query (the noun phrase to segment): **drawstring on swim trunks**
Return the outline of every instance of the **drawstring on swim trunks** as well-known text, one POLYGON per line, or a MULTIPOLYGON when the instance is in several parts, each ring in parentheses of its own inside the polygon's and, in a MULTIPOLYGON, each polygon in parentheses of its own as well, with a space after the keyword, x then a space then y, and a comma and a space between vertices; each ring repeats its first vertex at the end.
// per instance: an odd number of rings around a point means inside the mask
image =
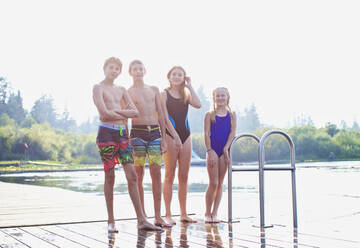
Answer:
POLYGON ((117 126, 119 127, 119 132, 120 136, 123 136, 123 132, 122 127, 121 125, 117 126))
POLYGON ((149 126, 147 126, 147 129, 141 128, 132 127, 132 131, 133 130, 148 131, 149 132, 159 129, 159 127, 152 128, 149 126))

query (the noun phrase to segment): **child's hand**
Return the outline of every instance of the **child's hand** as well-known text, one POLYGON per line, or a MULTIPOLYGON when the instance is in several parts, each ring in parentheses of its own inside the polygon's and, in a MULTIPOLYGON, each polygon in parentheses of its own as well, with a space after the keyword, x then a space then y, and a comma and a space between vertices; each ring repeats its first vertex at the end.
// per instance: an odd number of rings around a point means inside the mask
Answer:
POLYGON ((230 158, 228 149, 226 149, 224 148, 223 152, 226 164, 229 165, 230 165, 230 158))
POLYGON ((174 144, 176 149, 179 150, 181 149, 182 145, 181 140, 177 134, 175 137, 175 144, 174 144))
POLYGON ((213 150, 209 150, 211 151, 207 152, 207 156, 206 154, 208 165, 211 167, 215 166, 216 162, 217 156, 216 152, 213 150))
POLYGON ((188 76, 186 76, 185 79, 185 87, 190 88, 191 86, 191 78, 188 76))
POLYGON ((166 139, 161 139, 161 153, 163 154, 167 152, 167 144, 165 140, 166 139))

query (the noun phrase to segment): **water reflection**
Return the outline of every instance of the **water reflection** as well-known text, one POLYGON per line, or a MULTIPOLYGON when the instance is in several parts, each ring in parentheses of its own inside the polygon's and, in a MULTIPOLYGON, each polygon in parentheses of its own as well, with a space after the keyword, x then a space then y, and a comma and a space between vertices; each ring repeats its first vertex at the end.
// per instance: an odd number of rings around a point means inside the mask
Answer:
MULTIPOLYGON (((137 240, 137 244, 136 246, 137 248, 141 248, 146 247, 145 244, 146 239, 151 236, 155 233, 154 231, 142 230, 138 230, 137 240)), ((157 245, 154 247, 161 247, 161 242, 159 243, 156 239, 155 244, 157 245)), ((161 232, 156 233, 160 235, 161 235, 161 232)))
MULTIPOLYGON (((210 247, 223 248, 223 242, 221 238, 221 236, 218 229, 218 224, 205 224, 206 236, 206 243, 207 247, 210 247)), ((231 246, 228 247, 232 247, 232 244, 231 246)))
MULTIPOLYGON (((174 239, 179 242, 179 246, 175 245, 174 246, 174 241, 172 235, 172 228, 166 228, 165 231, 165 239, 164 244, 166 245, 163 247, 168 248, 178 247, 185 248, 189 248, 190 246, 188 242, 188 228, 189 226, 195 224, 193 223, 181 223, 179 236, 179 240, 176 236, 174 239)), ((160 246, 161 248, 162 241, 162 237, 161 233, 157 233, 156 236, 156 244, 160 244, 159 248, 160 246)))
POLYGON ((109 248, 113 248, 115 243, 115 233, 110 233, 109 231, 108 235, 108 239, 109 241, 108 246, 109 248))

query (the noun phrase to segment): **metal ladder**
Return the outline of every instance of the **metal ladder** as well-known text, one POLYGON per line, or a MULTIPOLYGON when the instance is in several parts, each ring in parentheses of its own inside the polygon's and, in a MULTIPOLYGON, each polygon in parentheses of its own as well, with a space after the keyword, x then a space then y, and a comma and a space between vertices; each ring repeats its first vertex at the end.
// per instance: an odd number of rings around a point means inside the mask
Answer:
POLYGON ((260 215, 260 228, 273 227, 271 226, 265 226, 265 219, 264 196, 264 171, 268 170, 275 171, 291 171, 292 187, 292 193, 293 215, 293 227, 296 228, 298 227, 297 220, 297 205, 296 200, 295 161, 295 146, 290 136, 286 133, 282 131, 278 130, 269 130, 259 139, 255 134, 245 133, 235 136, 230 146, 230 164, 228 168, 228 220, 230 224, 232 221, 232 172, 241 171, 259 171, 259 193, 260 215), (264 150, 264 144, 266 139, 273 134, 279 134, 285 137, 288 142, 290 149, 290 166, 264 166, 265 155, 264 150), (243 137, 247 137, 252 138, 256 140, 258 144, 258 160, 259 164, 258 168, 254 167, 255 166, 250 167, 240 166, 242 167, 233 168, 232 163, 232 158, 231 153, 233 146, 235 142, 243 137))

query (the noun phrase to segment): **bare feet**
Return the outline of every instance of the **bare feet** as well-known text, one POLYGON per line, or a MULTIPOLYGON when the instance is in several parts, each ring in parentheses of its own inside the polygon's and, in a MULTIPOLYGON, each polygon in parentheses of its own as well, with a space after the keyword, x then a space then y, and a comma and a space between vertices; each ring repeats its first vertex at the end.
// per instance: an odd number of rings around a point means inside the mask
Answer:
POLYGON ((196 223, 197 221, 193 219, 192 220, 189 216, 185 215, 186 216, 181 216, 181 222, 196 223))
POLYGON ((211 215, 205 215, 205 223, 212 223, 213 221, 211 215))
POLYGON ((138 222, 138 229, 143 230, 156 231, 160 231, 162 230, 161 227, 156 226, 145 220, 146 221, 138 222))
POLYGON ((169 224, 164 221, 160 216, 159 218, 155 218, 154 224, 157 226, 162 227, 172 227, 172 224, 169 224))
POLYGON ((108 223, 108 233, 118 233, 118 230, 116 228, 114 223, 108 223))
POLYGON ((167 216, 164 218, 167 223, 171 225, 176 225, 176 221, 175 220, 170 217, 172 216, 167 216))
POLYGON ((216 214, 215 216, 212 216, 212 222, 215 223, 219 223, 222 221, 218 219, 217 218, 216 214))

